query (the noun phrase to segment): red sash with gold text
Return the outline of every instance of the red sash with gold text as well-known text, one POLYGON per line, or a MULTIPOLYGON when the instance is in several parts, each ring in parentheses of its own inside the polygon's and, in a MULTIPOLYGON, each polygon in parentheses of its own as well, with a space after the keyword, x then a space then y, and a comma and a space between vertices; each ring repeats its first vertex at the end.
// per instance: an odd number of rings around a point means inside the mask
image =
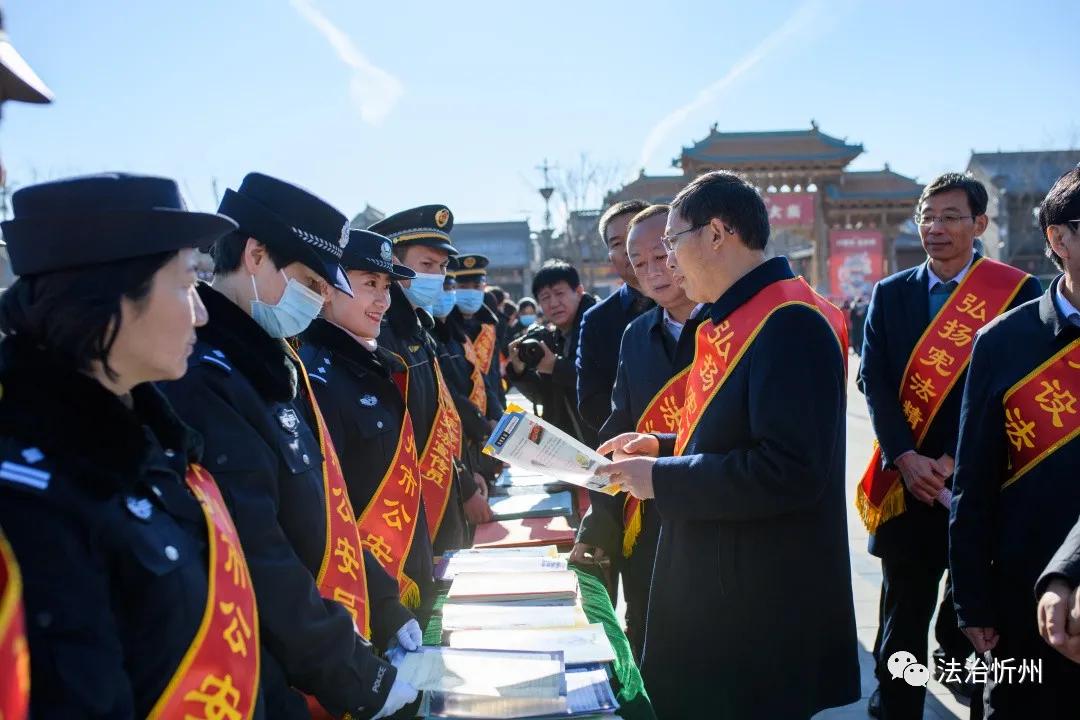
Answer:
POLYGON ((357 523, 360 536, 387 573, 398 580, 401 599, 406 606, 415 608, 420 606, 420 595, 418 585, 404 573, 404 565, 415 536, 415 522, 419 512, 421 492, 420 487, 421 477, 417 460, 414 430, 406 399, 408 391, 408 368, 403 371, 393 373, 393 379, 401 395, 405 409, 394 456, 377 489, 361 513, 357 523))
POLYGON ((1006 423, 1005 431, 1009 441, 1009 476, 1002 488, 1008 487, 1054 452, 1075 440, 1080 433, 1080 340, 1075 340, 1012 387, 1003 397, 1006 423))
POLYGON ((25 634, 24 615, 22 604, 22 582, 17 563, 11 548, 2 534, 0 534, 0 717, 4 720, 25 720, 28 716, 30 683, 29 658, 25 634))
POLYGON ((469 395, 469 399, 478 409, 482 415, 486 415, 487 409, 487 396, 483 373, 481 369, 482 364, 476 347, 466 335, 463 346, 465 357, 472 367, 470 375, 471 379, 471 387, 469 395))
POLYGON ((149 713, 148 718, 223 718, 238 720, 252 718, 259 683, 260 661, 259 626, 255 595, 238 534, 219 490, 210 472, 192 463, 184 480, 201 505, 207 525, 209 572, 206 608, 196 635, 163 693, 149 713))
MULTIPOLYGON (((824 301, 801 277, 771 283, 733 312, 718 325, 710 320, 701 322, 696 332, 694 360, 685 383, 684 402, 675 443, 675 455, 682 455, 694 433, 701 418, 711 402, 733 371, 771 315, 782 308, 793 305, 802 305, 821 313, 829 324, 839 345, 846 331, 842 316, 838 327, 820 307, 824 301)), ((841 357, 846 359, 846 345, 840 345, 841 357)))
POLYGON ((323 416, 315 398, 306 370, 296 353, 291 353, 303 380, 314 419, 323 459, 322 463, 326 519, 324 553, 316 580, 321 597, 339 602, 353 618, 357 631, 365 638, 370 638, 370 611, 364 563, 363 546, 367 546, 377 558, 378 538, 361 538, 337 454, 323 416))
POLYGON ((433 543, 446 511, 454 474, 454 460, 462 455, 462 431, 461 422, 438 361, 434 358, 433 365, 438 386, 438 399, 436 415, 425 447, 419 457, 420 475, 423 481, 422 494, 430 537, 433 543))
POLYGON ((477 355, 480 361, 480 370, 485 376, 490 370, 492 361, 495 353, 496 337, 496 325, 488 323, 482 323, 478 334, 476 338, 473 342, 477 355))
MULTIPOLYGON (((931 321, 912 351, 903 374, 899 395, 902 410, 915 438, 915 448, 919 449, 936 415, 969 364, 975 334, 991 320, 1006 310, 1028 278, 1025 273, 1009 265, 981 257, 973 265, 938 313, 931 321)), ((856 506, 867 530, 873 535, 882 523, 905 511, 902 477, 897 470, 882 468, 881 448, 875 443, 873 454, 856 491, 856 506)))
MULTIPOLYGON (((663 386, 652 399, 637 422, 636 431, 640 433, 672 433, 677 431, 683 400, 684 385, 691 367, 687 367, 680 371, 663 386)), ((627 492, 623 509, 624 528, 622 553, 625 558, 631 557, 635 545, 642 529, 644 516, 644 502, 627 492)))

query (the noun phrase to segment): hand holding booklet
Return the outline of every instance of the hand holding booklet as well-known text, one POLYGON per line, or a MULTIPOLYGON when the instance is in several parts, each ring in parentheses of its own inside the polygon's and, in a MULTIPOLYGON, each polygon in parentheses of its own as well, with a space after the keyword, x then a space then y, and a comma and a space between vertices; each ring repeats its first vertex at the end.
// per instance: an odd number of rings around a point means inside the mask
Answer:
POLYGON ((607 463, 607 459, 561 430, 516 405, 510 404, 484 446, 484 452, 516 467, 536 471, 560 481, 613 495, 617 494, 619 487, 594 474, 597 467, 607 463))

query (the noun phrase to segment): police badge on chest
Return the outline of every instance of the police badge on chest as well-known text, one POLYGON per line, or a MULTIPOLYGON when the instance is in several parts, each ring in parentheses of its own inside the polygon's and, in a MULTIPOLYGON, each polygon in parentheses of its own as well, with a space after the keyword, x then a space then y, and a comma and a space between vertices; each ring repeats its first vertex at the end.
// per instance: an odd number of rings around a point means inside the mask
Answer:
POLYGON ((298 435, 299 419, 294 409, 290 408, 282 408, 278 413, 277 418, 282 428, 287 432, 293 435, 298 435))

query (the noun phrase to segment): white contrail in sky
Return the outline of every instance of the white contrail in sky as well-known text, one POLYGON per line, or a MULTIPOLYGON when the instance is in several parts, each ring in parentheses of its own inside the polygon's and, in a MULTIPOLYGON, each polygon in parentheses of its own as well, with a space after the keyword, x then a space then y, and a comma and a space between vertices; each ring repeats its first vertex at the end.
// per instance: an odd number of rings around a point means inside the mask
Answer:
POLYGON ((641 149, 638 166, 634 171, 635 176, 639 168, 646 168, 652 157, 667 138, 690 114, 715 101, 722 92, 780 46, 799 34, 808 34, 818 29, 818 21, 826 7, 822 0, 808 0, 801 4, 787 20, 773 31, 748 53, 737 61, 722 78, 700 91, 692 100, 668 114, 651 129, 641 149))
POLYGON ((392 110, 405 90, 397 77, 371 63, 356 47, 346 33, 336 26, 309 0, 290 0, 292 7, 325 38, 340 60, 352 70, 349 88, 351 98, 358 108, 362 120, 373 125, 379 125, 392 110))

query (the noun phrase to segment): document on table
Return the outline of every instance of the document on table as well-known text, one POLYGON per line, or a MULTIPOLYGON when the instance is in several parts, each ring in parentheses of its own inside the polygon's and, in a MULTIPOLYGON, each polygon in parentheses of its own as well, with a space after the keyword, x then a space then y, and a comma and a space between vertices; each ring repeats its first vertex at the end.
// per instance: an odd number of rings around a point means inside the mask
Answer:
POLYGON ((502 650, 547 651, 561 650, 564 654, 564 662, 568 665, 609 662, 615 659, 614 650, 601 624, 591 624, 582 628, 561 628, 498 630, 461 630, 443 634, 447 645, 452 648, 475 649, 483 648, 502 650))
POLYGON ((532 556, 510 556, 498 557, 456 556, 445 558, 437 564, 434 574, 435 579, 443 581, 452 580, 459 574, 463 572, 536 572, 565 571, 568 567, 566 559, 532 556))
POLYGON ((438 717, 518 718, 545 715, 561 715, 567 713, 567 689, 561 652, 510 652, 483 650, 457 650, 449 648, 423 647, 417 652, 406 653, 397 665, 398 677, 426 693, 420 713, 438 717))
POLYGON ((503 630, 584 627, 589 624, 582 607, 578 605, 554 606, 536 606, 526 607, 493 603, 458 604, 448 603, 442 607, 442 629, 445 637, 448 633, 463 630, 503 630))
POLYGON ((568 706, 568 715, 599 714, 612 713, 620 707, 611 686, 606 668, 601 664, 592 664, 576 668, 567 668, 566 675, 568 706))
POLYGON ((511 404, 498 423, 484 447, 484 452, 518 468, 540 472, 554 479, 612 495, 618 494, 619 487, 594 474, 599 465, 607 464, 608 460, 558 428, 515 405, 511 404))
POLYGON ((543 493, 518 494, 503 496, 494 496, 489 498, 489 506, 495 520, 503 520, 532 517, 544 517, 569 516, 573 514, 573 507, 571 493, 566 491, 551 494, 543 493))

